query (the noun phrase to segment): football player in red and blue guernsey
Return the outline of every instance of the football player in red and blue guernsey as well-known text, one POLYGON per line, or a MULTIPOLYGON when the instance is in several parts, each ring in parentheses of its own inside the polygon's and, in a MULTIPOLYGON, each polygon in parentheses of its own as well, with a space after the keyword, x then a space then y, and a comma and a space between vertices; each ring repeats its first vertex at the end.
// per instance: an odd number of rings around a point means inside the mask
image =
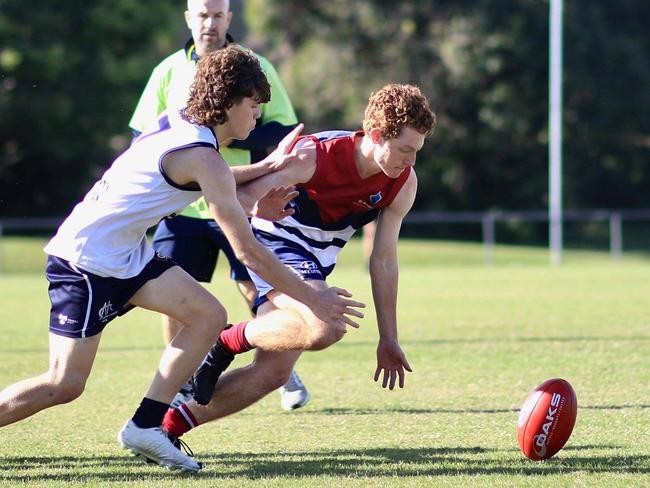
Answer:
MULTIPOLYGON (((335 266, 337 255, 356 230, 376 218, 377 227, 369 268, 379 333, 375 381, 382 377, 382 387, 404 386, 405 371, 411 368, 399 343, 396 311, 398 288, 397 242, 402 221, 414 202, 417 188, 417 177, 413 168, 417 154, 435 126, 435 116, 421 92, 416 86, 391 84, 371 95, 365 114, 362 132, 333 131, 300 137, 292 149, 298 156, 281 170, 265 176, 244 186, 252 199, 272 187, 293 184, 300 194, 290 204, 294 214, 275 222, 254 218, 252 224, 256 238, 314 289, 327 289, 326 279, 335 266)), ((251 273, 259 292, 257 318, 225 329, 194 376, 194 400, 168 411, 163 426, 173 436, 179 436, 198 425, 236 412, 252 404, 284 383, 302 351, 323 349, 340 340, 346 332, 346 325, 329 324, 320 320, 305 306, 280 292, 255 273, 251 273), (253 364, 221 375, 235 355, 256 347, 253 364)), ((355 323, 348 321, 348 326, 357 327, 355 323)))

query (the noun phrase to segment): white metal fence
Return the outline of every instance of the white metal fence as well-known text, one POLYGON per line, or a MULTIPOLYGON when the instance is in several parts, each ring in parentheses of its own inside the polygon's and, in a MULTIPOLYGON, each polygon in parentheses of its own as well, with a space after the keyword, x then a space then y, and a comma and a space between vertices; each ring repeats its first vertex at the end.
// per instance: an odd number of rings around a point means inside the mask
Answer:
MULTIPOLYGON (((525 211, 460 212, 414 211, 409 214, 404 222, 404 226, 412 226, 441 223, 451 224, 466 223, 480 225, 483 245, 484 245, 486 262, 493 263, 495 258, 495 246, 497 241, 496 224, 504 223, 548 222, 549 218, 548 212, 544 210, 529 210, 525 211)), ((604 210, 564 211, 563 216, 564 222, 607 222, 609 231, 609 248, 612 259, 618 259, 622 257, 624 248, 623 235, 623 226, 625 221, 650 221, 650 209, 626 209, 622 210, 602 209, 604 210)), ((64 218, 5 218, 0 220, 0 239, 7 233, 18 233, 32 231, 54 231, 64 218)), ((3 265, 0 261, 0 271, 3 265)))
MULTIPOLYGON (((481 226, 482 241, 485 249, 486 262, 493 263, 495 256, 495 246, 497 241, 496 228, 496 223, 541 222, 549 222, 549 213, 544 210, 530 210, 528 211, 459 212, 411 212, 404 221, 405 225, 411 225, 441 223, 475 223, 481 226)), ((609 248, 612 259, 619 260, 623 254, 623 221, 650 221, 650 209, 630 209, 618 210, 604 209, 600 210, 574 211, 568 210, 563 213, 563 222, 607 222, 609 231, 609 248)))

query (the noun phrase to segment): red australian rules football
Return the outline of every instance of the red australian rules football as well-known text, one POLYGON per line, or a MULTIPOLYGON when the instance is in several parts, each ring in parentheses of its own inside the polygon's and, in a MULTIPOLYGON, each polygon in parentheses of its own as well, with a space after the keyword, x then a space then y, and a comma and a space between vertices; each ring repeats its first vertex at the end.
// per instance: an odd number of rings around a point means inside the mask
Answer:
POLYGON ((524 402, 519 414, 517 429, 517 436, 519 445, 523 454, 528 458, 536 461, 548 459, 560 451, 571 435, 577 417, 577 400, 576 395, 572 387, 566 380, 557 378, 547 380, 534 389, 524 402))

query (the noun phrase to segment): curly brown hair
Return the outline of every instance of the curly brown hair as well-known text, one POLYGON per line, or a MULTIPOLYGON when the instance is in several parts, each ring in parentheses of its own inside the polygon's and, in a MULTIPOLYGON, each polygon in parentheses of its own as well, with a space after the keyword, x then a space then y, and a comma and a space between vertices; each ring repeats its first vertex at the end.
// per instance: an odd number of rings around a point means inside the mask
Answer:
POLYGON ((251 51, 234 45, 230 45, 202 57, 199 62, 197 70, 186 107, 182 111, 183 118, 195 124, 212 127, 225 123, 228 119, 226 111, 245 97, 255 98, 258 103, 267 103, 270 99, 270 86, 257 58, 251 51))
POLYGON ((363 127, 366 134, 373 128, 379 129, 382 137, 389 139, 398 137, 403 127, 408 126, 427 136, 431 134, 436 122, 436 116, 430 108, 428 101, 417 86, 402 84, 390 84, 371 94, 364 116, 363 127))

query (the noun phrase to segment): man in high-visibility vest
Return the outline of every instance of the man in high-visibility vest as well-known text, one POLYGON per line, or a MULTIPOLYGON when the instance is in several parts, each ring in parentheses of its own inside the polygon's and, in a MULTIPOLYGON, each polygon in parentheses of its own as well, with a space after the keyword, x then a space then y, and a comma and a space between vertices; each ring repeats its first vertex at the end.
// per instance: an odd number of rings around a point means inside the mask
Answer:
MULTIPOLYGON (((159 117, 172 110, 178 110, 185 106, 198 61, 204 55, 222 48, 235 42, 227 32, 232 19, 229 0, 188 0, 185 19, 192 36, 182 49, 172 54, 155 67, 137 105, 129 124, 135 135, 159 129, 159 117)), ((237 260, 227 239, 211 216, 204 199, 200 198, 175 218, 161 221, 154 236, 153 246, 160 253, 171 257, 199 282, 210 282, 221 250, 227 256, 231 269, 231 278, 235 280, 239 290, 251 307, 256 297, 256 289, 245 267, 237 260)), ((255 54, 271 86, 271 101, 260 105, 261 115, 256 127, 245 141, 235 141, 227 147, 220 147, 221 154, 230 166, 240 166, 256 162, 265 157, 269 148, 275 148, 280 140, 296 126, 297 120, 293 107, 276 71, 270 62, 263 57, 255 54)), ((298 375, 293 371, 286 385, 280 388, 282 408, 292 410, 304 406, 309 400, 308 392, 298 375)), ((182 326, 169 316, 162 316, 164 342, 169 343, 182 326)), ((188 382, 182 389, 174 404, 187 400, 191 395, 191 387, 188 382)))

